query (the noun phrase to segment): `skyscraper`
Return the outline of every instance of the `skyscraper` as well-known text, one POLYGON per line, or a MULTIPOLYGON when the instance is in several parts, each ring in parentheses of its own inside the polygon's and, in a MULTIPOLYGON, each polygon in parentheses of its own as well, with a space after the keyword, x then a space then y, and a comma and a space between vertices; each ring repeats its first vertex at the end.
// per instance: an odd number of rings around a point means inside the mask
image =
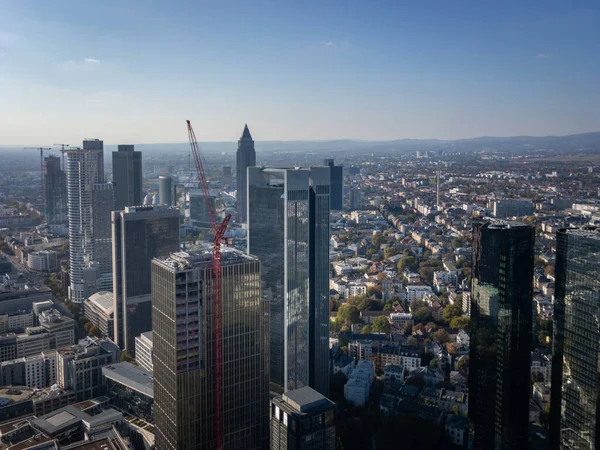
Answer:
POLYGON ((135 351, 135 337, 152 329, 151 280, 149 276, 152 259, 156 257, 165 257, 179 250, 179 212, 175 207, 146 205, 137 207, 126 207, 124 211, 112 211, 113 300, 115 313, 114 342, 133 356, 135 351))
MULTIPOLYGON (((175 253, 165 259, 155 259, 152 264, 154 395, 154 417, 156 449, 207 449, 215 446, 214 427, 213 310, 209 293, 212 277, 212 247, 200 250, 175 253)), ((225 247, 222 252, 222 346, 223 368, 222 398, 223 428, 223 448, 251 450, 268 448, 269 444, 268 334, 267 306, 260 298, 260 262, 256 257, 225 247)))
POLYGON ((600 292, 600 227, 586 226, 580 229, 562 229, 557 232, 557 248, 555 274, 554 333, 551 394, 550 449, 593 449, 600 448, 600 292))
POLYGON ((172 205, 174 196, 172 178, 169 176, 165 176, 161 175, 159 178, 159 198, 160 204, 165 205, 172 205))
POLYGON ((139 151, 134 151, 134 145, 118 145, 118 150, 112 152, 112 159, 113 181, 115 185, 115 210, 122 210, 127 206, 140 206, 143 200, 142 195, 142 153, 139 151))
POLYGON ((238 142, 238 147, 236 157, 236 168, 237 190, 236 198, 237 206, 237 222, 241 223, 246 222, 247 206, 247 168, 256 165, 256 154, 254 146, 254 142, 246 124, 242 135, 238 142))
POLYGON ((103 142, 96 139, 83 141, 83 149, 68 149, 62 150, 67 156, 67 165, 66 169, 67 183, 69 232, 70 248, 69 298, 75 302, 81 302, 92 293, 88 284, 84 279, 84 269, 90 265, 95 259, 94 221, 101 218, 94 216, 93 207, 95 192, 103 189, 94 187, 104 182, 103 164, 103 142))
POLYGON ((60 157, 52 156, 44 157, 44 184, 45 206, 45 220, 48 225, 64 225, 68 222, 67 192, 66 177, 65 173, 61 168, 60 157))
POLYGON ((281 392, 309 386, 327 397, 329 388, 329 256, 329 167, 314 167, 310 169, 275 169, 251 167, 248 171, 248 251, 261 259, 263 296, 270 306, 270 381, 274 390, 281 392))
POLYGON ((330 183, 331 187, 330 200, 332 210, 342 210, 344 207, 344 195, 343 172, 343 166, 339 165, 339 166, 334 165, 334 158, 327 158, 322 161, 324 165, 330 168, 330 183))
POLYGON ((469 387, 469 414, 474 430, 474 449, 520 450, 528 448, 528 438, 532 315, 534 240, 534 228, 518 222, 495 220, 473 223, 474 244, 471 313, 471 327, 469 387))

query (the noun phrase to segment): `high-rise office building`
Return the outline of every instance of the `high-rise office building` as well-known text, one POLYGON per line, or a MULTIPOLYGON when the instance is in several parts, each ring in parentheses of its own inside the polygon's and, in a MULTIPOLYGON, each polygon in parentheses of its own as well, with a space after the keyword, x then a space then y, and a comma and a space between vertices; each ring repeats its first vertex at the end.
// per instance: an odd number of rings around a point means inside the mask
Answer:
POLYGON ((68 220, 67 193, 66 177, 65 173, 61 168, 61 164, 60 157, 54 156, 49 156, 44 158, 44 179, 45 213, 45 220, 48 225, 65 225, 68 220))
POLYGON ((250 200, 248 207, 248 252, 259 257, 262 265, 263 296, 270 306, 270 379, 272 388, 280 393, 309 386, 327 397, 329 388, 329 257, 329 167, 314 167, 310 169, 276 169, 252 167, 248 169, 248 192, 250 200))
MULTIPOLYGON (((203 449, 214 448, 214 368, 213 303, 209 295, 212 278, 212 247, 194 251, 174 253, 167 259, 155 259, 152 264, 154 403, 154 417, 156 449, 203 449)), ((258 258, 233 249, 223 248, 222 253, 222 385, 223 449, 267 449, 269 445, 268 330, 267 308, 260 295, 260 263, 258 258)))
POLYGON ((517 222, 493 220, 477 222, 473 225, 473 268, 471 310, 471 327, 469 387, 469 415, 474 431, 473 449, 519 450, 528 448, 528 440, 532 314, 534 239, 534 227, 517 222))
POLYGON ((143 200, 142 193, 142 153, 139 151, 134 151, 134 145, 118 145, 118 150, 112 153, 112 159, 113 181, 115 185, 115 210, 122 210, 127 206, 140 206, 143 200))
POLYGON ((297 390, 288 392, 271 400, 271 450, 334 450, 336 446, 336 439, 334 415, 335 403, 325 397, 309 387, 304 387, 297 390))
MULTIPOLYGON (((111 233, 111 213, 114 208, 114 192, 112 183, 97 183, 93 185, 92 196, 92 231, 94 243, 93 261, 97 263, 99 275, 108 279, 112 279, 112 255, 111 248, 112 244, 111 233)), ((112 286, 105 285, 101 288, 110 290, 112 286)))
POLYGON ((135 353, 135 337, 152 329, 151 281, 149 274, 153 257, 165 257, 179 250, 179 211, 172 207, 147 205, 136 207, 126 207, 124 211, 112 211, 113 300, 115 317, 114 334, 114 342, 133 356, 135 353))
POLYGON ((237 210, 237 222, 241 223, 246 222, 247 206, 247 168, 256 165, 256 154, 254 146, 254 142, 246 124, 242 135, 238 142, 238 147, 236 157, 236 170, 237 192, 236 196, 237 210))
POLYGON ((172 178, 169 176, 159 175, 159 203, 163 205, 172 205, 174 201, 173 182, 172 178))
POLYGON ((342 210, 344 207, 344 194, 343 171, 343 165, 336 166, 332 158, 323 159, 324 166, 330 167, 330 202, 331 210, 342 210))
POLYGON ((75 302, 80 303, 92 293, 96 286, 91 287, 84 277, 85 268, 95 261, 95 243, 94 232, 101 226, 93 224, 99 219, 102 224, 102 218, 94 214, 93 207, 95 199, 107 195, 100 186, 104 183, 103 141, 96 140, 84 140, 82 149, 67 149, 63 150, 67 157, 66 173, 67 177, 68 211, 70 251, 70 263, 69 276, 70 280, 69 293, 69 298, 75 302))
POLYGON ((557 232, 557 248, 555 272, 554 334, 551 389, 550 449, 593 449, 600 448, 600 330, 599 326, 600 308, 600 228, 588 226, 578 229, 562 229, 557 232))

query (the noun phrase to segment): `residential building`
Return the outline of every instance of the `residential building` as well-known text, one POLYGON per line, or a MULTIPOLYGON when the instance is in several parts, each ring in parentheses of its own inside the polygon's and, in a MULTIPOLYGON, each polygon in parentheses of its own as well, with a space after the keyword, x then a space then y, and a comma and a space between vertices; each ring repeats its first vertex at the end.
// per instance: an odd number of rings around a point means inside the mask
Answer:
POLYGON ((423 283, 418 282, 416 283, 406 285, 405 289, 406 291, 407 299, 409 303, 417 300, 421 300, 424 296, 428 294, 432 294, 432 290, 431 287, 423 283))
POLYGON ((313 167, 309 169, 278 169, 250 167, 248 171, 248 252, 257 256, 262 263, 262 295, 270 306, 270 379, 272 388, 278 392, 285 392, 309 385, 323 395, 328 395, 329 383, 329 169, 325 167, 313 167))
POLYGON ((90 296, 83 304, 83 313, 89 320, 89 321, 101 331, 103 336, 111 338, 114 334, 114 307, 113 292, 101 291, 90 296))
POLYGON ((270 445, 271 450, 334 450, 336 446, 335 417, 335 403, 311 388, 307 386, 273 398, 270 405, 271 434, 270 445))
MULTIPOLYGON (((215 381, 213 322, 213 303, 209 296, 212 277, 212 246, 192 251, 175 253, 164 259, 154 259, 152 263, 153 351, 153 364, 155 401, 154 412, 156 449, 209 448, 215 446, 214 426, 215 406, 213 400, 215 381)), ((268 304, 261 300, 260 263, 258 258, 230 248, 223 248, 221 253, 222 267, 222 397, 222 434, 223 449, 263 449, 268 447, 268 401, 269 397, 268 376, 268 304)))
POLYGON ((391 313, 389 316, 389 320, 392 326, 392 333, 397 334, 403 334, 405 327, 408 323, 411 327, 414 323, 413 317, 411 313, 391 313))
POLYGON ((123 211, 112 211, 113 272, 114 330, 114 342, 131 355, 135 357, 135 337, 152 329, 151 277, 149 277, 152 259, 156 257, 164 257, 179 250, 179 212, 176 207, 147 205, 145 206, 126 207, 123 211))
POLYGON ((408 370, 416 368, 421 366, 421 356, 418 348, 406 345, 389 344, 383 345, 374 348, 373 356, 372 358, 378 370, 382 370, 387 365, 396 365, 401 366, 408 370))
POLYGON ((464 448, 468 440, 468 421, 465 417, 460 415, 450 414, 446 418, 444 426, 444 430, 446 434, 454 445, 461 448, 464 448))
POLYGON ((593 226, 587 226, 577 229, 561 229, 556 233, 557 247, 555 273, 554 338, 552 367, 550 441, 552 449, 589 449, 600 448, 600 421, 598 405, 600 404, 600 332, 596 319, 600 313, 600 280, 598 276, 600 268, 600 228, 593 226))
POLYGON ((85 140, 82 149, 67 149, 63 150, 67 157, 66 170, 67 182, 70 256, 69 275, 70 282, 69 289, 69 297, 73 302, 82 303, 91 293, 84 279, 84 270, 88 265, 90 261, 94 261, 94 233, 93 194, 95 184, 104 182, 103 142, 99 140, 85 140))
POLYGON ((68 220, 67 195, 67 186, 65 173, 61 168, 61 161, 60 157, 51 155, 44 158, 44 193, 45 215, 45 220, 48 225, 65 225, 68 220))
POLYGON ((143 182, 142 163, 142 152, 134 150, 134 145, 118 145, 117 150, 112 152, 112 164, 115 204, 114 209, 121 210, 128 206, 138 206, 142 205, 142 186, 143 182))
POLYGON ((471 316, 471 331, 469 394, 469 413, 474 432, 473 449, 509 449, 516 450, 528 448, 528 437, 530 382, 530 357, 531 349, 534 241, 535 232, 534 227, 517 222, 493 220, 473 223, 473 269, 471 316))
POLYGON ((531 363, 530 370, 531 376, 540 381, 550 382, 551 378, 552 368, 552 364, 551 355, 541 354, 537 352, 532 352, 531 357, 531 363))
POLYGON ((236 195, 237 215, 237 222, 241 223, 245 223, 247 218, 248 196, 247 169, 256 165, 256 154, 252 137, 246 123, 241 137, 238 141, 238 146, 236 156, 236 171, 237 191, 236 195))
POLYGON ((135 338, 135 350, 136 360, 140 366, 146 370, 150 373, 153 373, 153 361, 152 363, 153 346, 152 331, 142 333, 135 338))
POLYGON ((368 401, 370 390, 369 386, 367 382, 363 380, 355 378, 350 378, 344 386, 344 397, 347 402, 355 406, 360 406, 365 405, 368 401))
POLYGON ((328 158, 323 160, 323 165, 330 168, 330 206, 331 210, 344 210, 344 191, 343 168, 341 165, 335 166, 333 158, 328 158))
POLYGON ((53 351, 25 357, 3 362, 0 365, 0 385, 5 386, 26 386, 39 389, 50 386, 56 382, 56 352, 53 351))
POLYGON ((357 340, 348 342, 348 350, 350 355, 357 360, 370 360, 372 356, 373 341, 369 340, 357 340))
POLYGON ((27 265, 29 269, 39 272, 54 272, 58 270, 57 254, 55 251, 47 250, 43 250, 41 251, 29 253, 27 260, 27 265))

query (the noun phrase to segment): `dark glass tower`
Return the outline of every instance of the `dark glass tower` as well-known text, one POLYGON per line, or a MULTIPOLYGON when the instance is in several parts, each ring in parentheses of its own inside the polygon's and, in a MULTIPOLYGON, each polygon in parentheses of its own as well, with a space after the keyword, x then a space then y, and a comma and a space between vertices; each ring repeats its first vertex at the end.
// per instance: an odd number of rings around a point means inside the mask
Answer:
POLYGON ((151 280, 149 275, 152 259, 156 257, 165 257, 179 250, 179 211, 175 208, 148 205, 137 207, 126 207, 124 211, 112 211, 112 223, 113 297, 115 315, 114 320, 114 342, 134 357, 135 345, 135 337, 144 332, 152 330, 151 280))
POLYGON ((473 278, 472 282, 470 366, 469 381, 469 416, 474 432, 473 448, 479 450, 516 450, 528 448, 528 439, 532 313, 534 242, 534 228, 518 222, 494 220, 474 223, 473 228, 473 278))
MULTIPOLYGON (((215 449, 213 425, 214 405, 212 302, 209 295, 212 276, 212 247, 201 250, 175 253, 165 259, 155 259, 152 264, 154 399, 154 416, 156 449, 215 449)), ((222 249, 222 302, 223 412, 223 448, 235 450, 262 450, 269 448, 268 330, 268 305, 261 301, 259 258, 231 249, 222 249)))
POLYGON ((49 156, 44 158, 44 184, 45 206, 45 217, 47 225, 65 225, 68 221, 67 193, 66 176, 65 172, 61 168, 60 158, 55 156, 49 156))
POLYGON ((554 312, 554 341, 552 371, 550 436, 552 449, 591 449, 600 448, 600 280, 600 228, 587 226, 580 229, 562 229, 557 232, 557 249, 555 273, 556 278, 554 312))
POLYGON ((329 386, 329 299, 329 169, 325 167, 314 167, 310 169, 275 169, 251 167, 248 171, 248 251, 258 257, 262 264, 263 298, 270 304, 270 380, 274 391, 282 392, 309 386, 327 397, 329 386))
POLYGON ((343 172, 343 166, 339 165, 339 166, 334 165, 334 159, 328 158, 323 160, 323 165, 330 167, 330 173, 331 195, 330 201, 332 210, 342 210, 344 206, 344 195, 343 172))
POLYGON ((238 142, 238 147, 236 157, 236 168, 237 190, 236 198, 237 210, 237 222, 241 223, 246 222, 247 206, 247 168, 256 165, 256 154, 254 146, 254 142, 246 124, 242 135, 238 142))
POLYGON ((113 179, 115 194, 115 210, 121 210, 128 206, 140 206, 143 200, 142 195, 142 153, 139 151, 134 151, 134 145, 118 145, 118 150, 112 153, 112 161, 113 179))

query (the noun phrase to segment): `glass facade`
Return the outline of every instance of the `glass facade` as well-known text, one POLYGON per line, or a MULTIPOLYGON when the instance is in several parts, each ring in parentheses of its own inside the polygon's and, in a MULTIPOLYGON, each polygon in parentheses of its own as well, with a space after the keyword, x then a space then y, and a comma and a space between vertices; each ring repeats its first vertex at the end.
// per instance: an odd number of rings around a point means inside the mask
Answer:
POLYGON ((588 226, 580 229, 562 229, 557 232, 556 285, 554 311, 554 341, 552 371, 551 414, 551 448, 572 449, 596 449, 600 444, 599 420, 600 402, 600 286, 600 228, 588 226))
POLYGON ((135 351, 135 337, 152 329, 151 282, 149 275, 152 259, 156 257, 165 257, 179 249, 179 212, 176 208, 148 206, 127 208, 123 211, 112 212, 113 257, 115 261, 113 268, 113 296, 115 304, 115 343, 133 355, 135 351))
POLYGON ((55 156, 49 156, 44 159, 44 178, 45 210, 45 220, 48 225, 66 224, 68 219, 66 177, 65 173, 60 166, 60 158, 55 156))
POLYGON ((242 223, 246 222, 247 208, 247 168, 256 165, 256 154, 254 146, 254 142, 246 124, 242 135, 238 142, 238 147, 236 155, 236 171, 237 191, 236 195, 237 217, 237 222, 242 223))
POLYGON ((528 449, 528 438, 532 317, 534 240, 534 229, 521 223, 495 220, 473 224, 473 274, 471 308, 471 328, 469 391, 469 414, 474 432, 473 449, 528 449))
MULTIPOLYGON (((153 324, 156 449, 205 449, 214 447, 213 422, 214 403, 212 305, 209 295, 212 276, 212 251, 177 253, 164 260, 153 260, 152 269, 153 324)), ((222 340, 223 362, 223 413, 224 449, 265 449, 269 447, 268 329, 268 305, 260 299, 260 264, 257 258, 232 250, 225 250, 223 254, 222 310, 223 327, 222 340)))
POLYGON ((142 195, 142 153, 139 151, 134 151, 134 145, 119 145, 117 151, 112 152, 112 160, 113 182, 115 185, 115 210, 121 210, 128 206, 140 206, 143 200, 142 195))
POLYGON ((263 298, 270 304, 270 380, 274 391, 282 392, 310 386, 327 396, 329 385, 329 254, 329 168, 324 167, 307 169, 274 169, 248 168, 248 251, 259 258, 262 264, 263 298))

